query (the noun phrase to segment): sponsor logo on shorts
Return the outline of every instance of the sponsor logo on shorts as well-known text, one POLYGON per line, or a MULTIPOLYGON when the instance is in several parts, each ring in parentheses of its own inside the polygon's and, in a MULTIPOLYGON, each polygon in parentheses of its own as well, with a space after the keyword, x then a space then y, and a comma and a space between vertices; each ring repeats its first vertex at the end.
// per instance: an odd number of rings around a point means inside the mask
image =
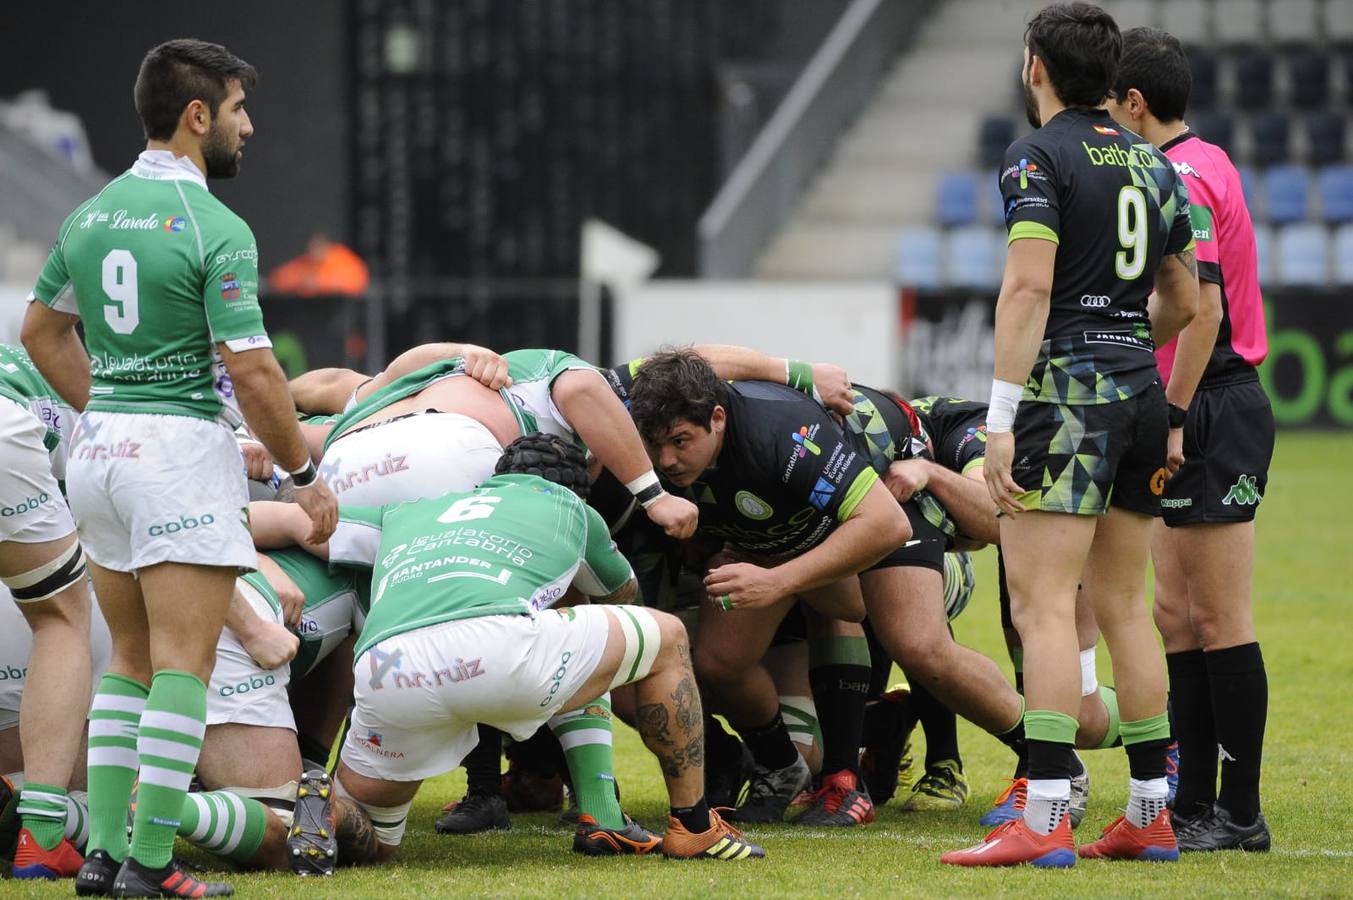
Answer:
POLYGON ((150 536, 163 536, 177 534, 181 532, 212 525, 215 521, 215 516, 209 512, 200 516, 181 516, 176 520, 156 524, 149 527, 147 531, 150 536))
POLYGON ((12 665, 0 666, 0 682, 11 681, 16 681, 25 679, 27 675, 27 667, 16 667, 12 665))
POLYGON ((14 506, 0 506, 0 517, 7 518, 27 513, 38 509, 49 501, 50 497, 45 491, 36 496, 27 498, 14 506))
POLYGON ((1153 495, 1158 496, 1162 496, 1167 476, 1166 470, 1162 467, 1157 469, 1150 479, 1150 489, 1153 495))
POLYGON ((1177 509, 1188 508, 1193 505, 1193 498, 1166 498, 1161 501, 1162 508, 1177 509))
POLYGON ((1111 297, 1104 295, 1093 295, 1085 294, 1080 297, 1080 306, 1087 308, 1106 308, 1111 305, 1111 297))
POLYGON ((373 478, 377 478, 400 472, 410 471, 406 455, 395 455, 387 453, 381 462, 364 466, 360 469, 340 472, 338 464, 330 463, 320 466, 320 475, 336 495, 351 489, 354 485, 364 484, 373 478))
POLYGON ((770 518, 773 514, 773 508, 763 500, 751 492, 743 490, 737 492, 735 496, 735 504, 739 512, 748 518, 760 521, 770 518))
POLYGON ((234 685, 225 685, 218 689, 219 695, 223 697, 238 696, 261 690, 266 687, 276 685, 275 676, 268 674, 263 676, 252 676, 246 680, 234 685))
POLYGON ((220 294, 222 298, 227 301, 232 301, 240 299, 241 293, 241 284, 236 274, 232 272, 223 274, 220 278, 220 294))
POLYGON ((368 749, 380 756, 390 759, 403 759, 405 756, 404 752, 385 748, 383 734, 369 728, 366 738, 361 739, 368 745, 368 749))
POLYGON ((1245 506, 1256 505, 1263 499, 1258 490, 1257 476, 1240 475, 1236 483, 1230 487, 1222 502, 1224 506, 1233 504, 1245 506))
POLYGON ((177 216, 173 216, 165 219, 163 227, 164 231, 168 233, 178 233, 183 231, 186 226, 186 221, 183 217, 177 216))
POLYGON ((78 459, 85 460, 120 459, 138 459, 141 443, 124 439, 114 444, 87 443, 80 446, 77 456, 78 459))
POLYGON ((547 694, 539 703, 539 707, 543 708, 548 706, 554 700, 562 685, 562 680, 567 672, 567 665, 573 654, 566 649, 561 655, 559 666, 551 676, 551 682, 547 694))

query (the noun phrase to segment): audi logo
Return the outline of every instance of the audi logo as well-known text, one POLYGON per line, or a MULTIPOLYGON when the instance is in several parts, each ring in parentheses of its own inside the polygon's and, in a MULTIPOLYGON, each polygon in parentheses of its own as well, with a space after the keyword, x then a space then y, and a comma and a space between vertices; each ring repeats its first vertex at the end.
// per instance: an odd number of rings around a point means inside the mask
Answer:
POLYGON ((1083 307, 1092 308, 1105 308, 1111 305, 1111 298, 1103 295, 1087 295, 1081 295, 1080 303, 1083 307))

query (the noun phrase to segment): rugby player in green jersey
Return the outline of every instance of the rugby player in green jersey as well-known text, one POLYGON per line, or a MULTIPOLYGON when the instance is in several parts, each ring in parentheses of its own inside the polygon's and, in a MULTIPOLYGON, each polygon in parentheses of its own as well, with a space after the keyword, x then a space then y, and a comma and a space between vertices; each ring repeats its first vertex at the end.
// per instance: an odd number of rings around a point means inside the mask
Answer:
POLYGON ((356 703, 337 775, 338 791, 364 808, 375 825, 382 859, 395 854, 420 781, 452 769, 479 742, 477 723, 487 723, 523 740, 556 714, 580 708, 619 685, 636 683, 638 730, 659 761, 673 807, 661 850, 668 857, 738 860, 765 855, 710 809, 704 799, 702 714, 683 627, 675 617, 631 605, 552 607, 570 587, 613 605, 632 597, 636 584, 629 563, 618 553, 599 514, 582 502, 590 483, 583 452, 557 437, 537 433, 511 442, 490 478, 476 490, 377 507, 342 507, 339 527, 327 543, 308 542, 303 518, 287 504, 255 504, 251 517, 261 544, 300 544, 328 561, 372 569, 372 602, 355 654, 356 703))
POLYGON ((12 870, 17 878, 73 877, 82 862, 80 854, 65 836, 71 779, 81 748, 84 716, 88 709, 91 674, 90 633, 91 613, 82 550, 59 482, 63 480, 74 413, 42 377, 22 348, 0 345, 0 449, 5 475, 0 481, 0 577, 33 634, 18 720, 26 780, 18 799, 21 830, 12 870))
POLYGON ((94 698, 89 756, 91 848, 76 884, 82 893, 151 896, 164 892, 225 895, 228 885, 202 883, 174 867, 170 853, 205 726, 206 686, 218 637, 238 573, 253 569, 256 558, 246 521, 247 487, 233 428, 244 420, 291 475, 316 540, 325 538, 336 522, 336 501, 311 462, 257 303, 257 248, 248 225, 209 192, 206 180, 236 175, 251 128, 244 92, 255 83, 254 69, 218 45, 183 38, 153 48, 143 60, 133 94, 148 143, 131 168, 78 208, 63 224, 28 306, 22 337, 38 368, 68 403, 83 412, 72 441, 67 487, 98 598, 113 637, 113 661, 94 698), (124 823, 133 780, 140 779, 130 846, 124 823))

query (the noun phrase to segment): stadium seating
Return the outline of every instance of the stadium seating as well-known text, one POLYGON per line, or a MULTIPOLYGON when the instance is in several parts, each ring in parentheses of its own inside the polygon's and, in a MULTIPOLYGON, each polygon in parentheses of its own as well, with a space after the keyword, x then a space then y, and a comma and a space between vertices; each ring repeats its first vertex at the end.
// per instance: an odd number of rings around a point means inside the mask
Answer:
POLYGON ((999 287, 1004 266, 1005 244, 998 231, 985 226, 970 226, 957 229, 949 235, 946 252, 948 283, 953 286, 989 290, 994 290, 999 287))
POLYGON ((1272 57, 1267 53, 1260 50, 1241 54, 1235 59, 1233 69, 1235 83, 1234 88, 1234 102, 1243 109, 1250 109, 1268 106, 1273 99, 1274 89, 1274 69, 1272 57))
POLYGON ((979 213, 979 187, 977 174, 967 171, 943 173, 937 183, 936 198, 937 223, 943 227, 951 227, 971 225, 977 221, 979 213))
POLYGON ((1188 120, 1194 132, 1210 143, 1218 145, 1230 155, 1234 152, 1235 140, 1235 119, 1227 113, 1214 112, 1188 116, 1188 120))
POLYGON ((920 289, 935 289, 942 285, 943 279, 941 234, 936 228, 917 227, 903 231, 898 239, 896 277, 899 284, 920 289))
POLYGON ((1251 156, 1254 162, 1261 165, 1274 165, 1286 162, 1290 157, 1290 119, 1286 114, 1277 112, 1263 112, 1250 117, 1250 127, 1252 142, 1251 156))
POLYGON ((1307 131, 1308 159, 1312 164, 1323 165, 1341 162, 1345 159, 1346 131, 1347 120, 1345 114, 1336 111, 1323 110, 1310 113, 1307 118, 1307 131))
POLYGON ((1332 42, 1346 44, 1353 43, 1353 5, 1343 0, 1327 0, 1324 10, 1325 16, 1323 32, 1326 39, 1332 42))
POLYGON ((989 116, 982 121, 979 127, 978 161, 982 167, 998 168, 1003 161, 1006 148, 1015 140, 1015 123, 1009 116, 989 116))
POLYGON ((1353 222, 1353 166, 1340 165, 1328 167, 1320 171, 1317 181, 1317 189, 1320 200, 1321 217, 1325 223, 1338 224, 1353 222))
POLYGON ((1212 41, 1207 7, 1203 0, 1171 0, 1162 4, 1161 27, 1177 37, 1186 44, 1206 44, 1212 41))
POLYGON ((1336 284, 1347 286, 1353 284, 1353 223, 1348 223, 1337 228, 1334 233, 1332 253, 1333 257, 1333 279, 1336 284))
POLYGON ((1304 109, 1314 109, 1326 106, 1330 101, 1331 73, 1329 56, 1304 50, 1295 52, 1288 60, 1288 70, 1290 79, 1289 102, 1294 107, 1304 109))
POLYGON ((1215 38, 1226 45, 1251 45, 1259 43, 1263 37, 1264 29, 1264 9, 1260 0, 1227 0, 1224 4, 1214 5, 1213 26, 1215 38))
POLYGON ((1266 224, 1256 224, 1254 228, 1256 247, 1257 276, 1261 287, 1273 283, 1275 277, 1273 263, 1273 249, 1275 240, 1272 228, 1266 224))
POLYGON ((1258 208, 1259 178, 1258 173, 1251 166, 1239 165, 1237 169, 1241 179, 1243 193, 1246 205, 1250 211, 1253 219, 1256 215, 1258 208))
POLYGON ((1189 53, 1189 62, 1191 74, 1191 86, 1189 104, 1191 110, 1204 111, 1212 108, 1217 99, 1218 63, 1217 56, 1200 48, 1189 53))
POLYGON ((1302 222, 1285 226, 1278 230, 1275 249, 1276 253, 1275 264, 1277 283, 1286 286, 1324 286, 1329 278, 1329 235, 1327 229, 1318 224, 1302 222))
POLYGON ((1305 169, 1296 166, 1284 165, 1273 167, 1266 171, 1263 177, 1266 215, 1269 221, 1278 225, 1300 222, 1307 218, 1308 200, 1310 191, 1309 176, 1305 169))
POLYGON ((1268 21, 1268 34, 1279 43, 1289 44, 1309 42, 1319 34, 1319 4, 1314 0, 1274 0, 1269 4, 1268 21))

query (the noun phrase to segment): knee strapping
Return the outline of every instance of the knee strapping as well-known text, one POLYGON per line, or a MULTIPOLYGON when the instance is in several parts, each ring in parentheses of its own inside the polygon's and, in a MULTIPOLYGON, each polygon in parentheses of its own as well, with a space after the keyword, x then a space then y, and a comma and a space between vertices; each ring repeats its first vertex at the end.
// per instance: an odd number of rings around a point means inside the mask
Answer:
POLYGON ((340 778, 335 780, 335 796, 347 800, 360 808, 370 819, 379 843, 390 846, 399 846, 406 828, 408 815, 413 803, 413 799, 400 805, 389 807, 382 807, 362 802, 347 792, 340 778))
POLYGON ((805 696, 783 696, 779 697, 781 716, 791 739, 794 743, 809 746, 822 746, 822 737, 815 704, 813 698, 805 696))
POLYGON ((621 662, 608 688, 613 689, 620 685, 639 681, 649 674, 655 662, 662 642, 660 625, 651 613, 642 607, 624 605, 604 607, 620 624, 625 640, 625 647, 621 662))
POLYGON ((1083 651, 1079 654, 1081 673, 1081 696, 1085 697, 1097 693, 1099 686, 1097 681, 1096 660, 1096 648, 1091 648, 1083 651))
POLYGON ((276 787, 265 788, 226 787, 221 790, 256 800, 277 816, 288 829, 292 826, 298 786, 298 782, 294 780, 276 787))
POLYGON ((16 601, 22 603, 42 601, 54 596, 84 578, 86 569, 85 559, 80 543, 76 541, 49 562, 24 573, 1 579, 8 588, 16 601))

